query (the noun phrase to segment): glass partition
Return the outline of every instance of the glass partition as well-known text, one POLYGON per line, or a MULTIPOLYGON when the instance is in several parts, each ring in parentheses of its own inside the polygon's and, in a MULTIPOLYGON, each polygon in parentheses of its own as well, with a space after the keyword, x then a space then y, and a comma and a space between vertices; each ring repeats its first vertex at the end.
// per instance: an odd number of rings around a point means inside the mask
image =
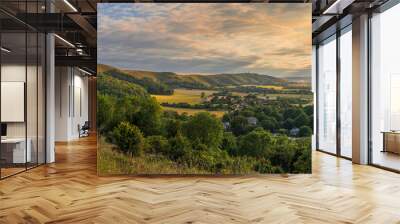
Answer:
POLYGON ((319 45, 318 52, 318 115, 318 149, 324 151, 331 153, 336 153, 336 83, 336 36, 333 36, 319 45))
POLYGON ((398 23, 400 20, 400 6, 399 4, 383 12, 373 16, 371 20, 372 49, 371 60, 372 69, 371 76, 371 97, 370 101, 371 138, 372 142, 371 157, 371 162, 376 165, 396 170, 400 170, 400 101, 398 96, 400 95, 400 65, 399 61, 400 43, 400 34, 398 31, 398 23))
POLYGON ((352 158, 352 37, 351 26, 349 26, 343 30, 342 30, 340 38, 340 103, 340 148, 341 156, 352 158))
MULTIPOLYGON (((1 179, 37 166, 37 165, 45 163, 45 57, 46 59, 45 46, 46 42, 44 34, 22 22, 10 16, 0 12, 0 45, 1 49, 0 66, 0 91, 1 95, 0 100, 1 141, 0 148, 0 177, 1 179)), ((43 1, 19 1, 17 5, 15 2, 0 2, 0 7, 4 6, 10 9, 14 9, 19 13, 38 13, 43 11, 43 1)))
POLYGON ((26 63, 27 55, 26 40, 26 32, 16 32, 14 33, 1 33, 1 40, 2 51, 1 64, 1 123, 2 134, 1 139, 1 156, 2 166, 1 174, 3 178, 25 170, 26 168, 26 162, 31 162, 31 151, 26 149, 27 146, 26 141, 26 113, 25 109, 26 89, 26 80, 27 70, 26 63))

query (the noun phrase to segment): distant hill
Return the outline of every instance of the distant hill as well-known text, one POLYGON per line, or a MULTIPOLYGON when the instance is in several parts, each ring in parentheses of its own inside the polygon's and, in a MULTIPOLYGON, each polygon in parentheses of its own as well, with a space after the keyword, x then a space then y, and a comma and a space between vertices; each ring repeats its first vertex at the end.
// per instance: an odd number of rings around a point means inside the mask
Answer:
POLYGON ((145 89, 148 93, 153 94, 168 95, 172 95, 174 90, 171 86, 151 77, 146 75, 144 76, 139 76, 130 74, 117 68, 105 65, 98 65, 98 76, 102 76, 111 77, 118 80, 136 84, 140 86, 145 89))
POLYGON ((182 79, 186 80, 190 80, 196 82, 196 81, 209 86, 226 86, 249 85, 285 85, 287 81, 286 80, 267 75, 262 75, 254 73, 237 73, 233 74, 226 74, 204 75, 177 75, 182 79))
POLYGON ((204 75, 199 75, 195 74, 191 75, 182 75, 171 72, 158 72, 134 70, 122 70, 111 66, 99 64, 98 67, 98 73, 114 71, 124 75, 129 76, 135 79, 143 79, 150 80, 156 83, 160 83, 165 84, 173 88, 195 88, 195 89, 227 86, 248 85, 278 85, 287 86, 288 81, 284 79, 280 79, 272 76, 266 75, 262 75, 254 73, 244 73, 226 74, 204 75))

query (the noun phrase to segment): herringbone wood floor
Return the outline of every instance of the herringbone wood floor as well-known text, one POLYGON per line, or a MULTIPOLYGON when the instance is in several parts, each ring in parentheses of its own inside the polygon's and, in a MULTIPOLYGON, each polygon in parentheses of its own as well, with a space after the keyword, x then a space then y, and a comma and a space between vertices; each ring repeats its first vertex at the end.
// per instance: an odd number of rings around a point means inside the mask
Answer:
POLYGON ((348 161, 317 152, 313 153, 313 175, 307 175, 244 177, 215 178, 209 177, 159 177, 155 178, 137 177, 97 177, 96 172, 96 149, 94 137, 80 141, 57 145, 57 163, 40 167, 10 178, 0 181, 0 223, 179 223, 375 223, 400 223, 400 175, 366 166, 353 165, 348 161))

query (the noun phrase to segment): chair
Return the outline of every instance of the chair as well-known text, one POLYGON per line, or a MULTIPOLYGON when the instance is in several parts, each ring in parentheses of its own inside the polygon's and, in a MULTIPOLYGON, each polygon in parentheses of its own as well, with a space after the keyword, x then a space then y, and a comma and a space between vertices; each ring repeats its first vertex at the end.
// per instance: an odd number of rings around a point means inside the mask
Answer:
POLYGON ((84 137, 85 137, 89 136, 89 132, 90 126, 89 121, 85 121, 85 122, 81 127, 78 123, 79 138, 84 137))

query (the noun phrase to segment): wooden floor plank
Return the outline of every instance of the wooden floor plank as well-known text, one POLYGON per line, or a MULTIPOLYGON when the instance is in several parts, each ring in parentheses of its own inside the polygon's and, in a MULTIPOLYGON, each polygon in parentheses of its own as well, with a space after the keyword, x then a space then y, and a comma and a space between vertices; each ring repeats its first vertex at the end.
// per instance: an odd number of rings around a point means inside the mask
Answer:
POLYGON ((0 223, 210 223, 400 223, 400 175, 368 166, 355 165, 348 161, 318 152, 313 152, 313 175, 296 175, 282 176, 278 175, 264 176, 217 178, 209 177, 161 177, 155 178, 118 176, 110 177, 98 177, 96 171, 96 141, 94 137, 90 137, 66 144, 56 144, 56 163, 40 167, 0 181, 0 223))

